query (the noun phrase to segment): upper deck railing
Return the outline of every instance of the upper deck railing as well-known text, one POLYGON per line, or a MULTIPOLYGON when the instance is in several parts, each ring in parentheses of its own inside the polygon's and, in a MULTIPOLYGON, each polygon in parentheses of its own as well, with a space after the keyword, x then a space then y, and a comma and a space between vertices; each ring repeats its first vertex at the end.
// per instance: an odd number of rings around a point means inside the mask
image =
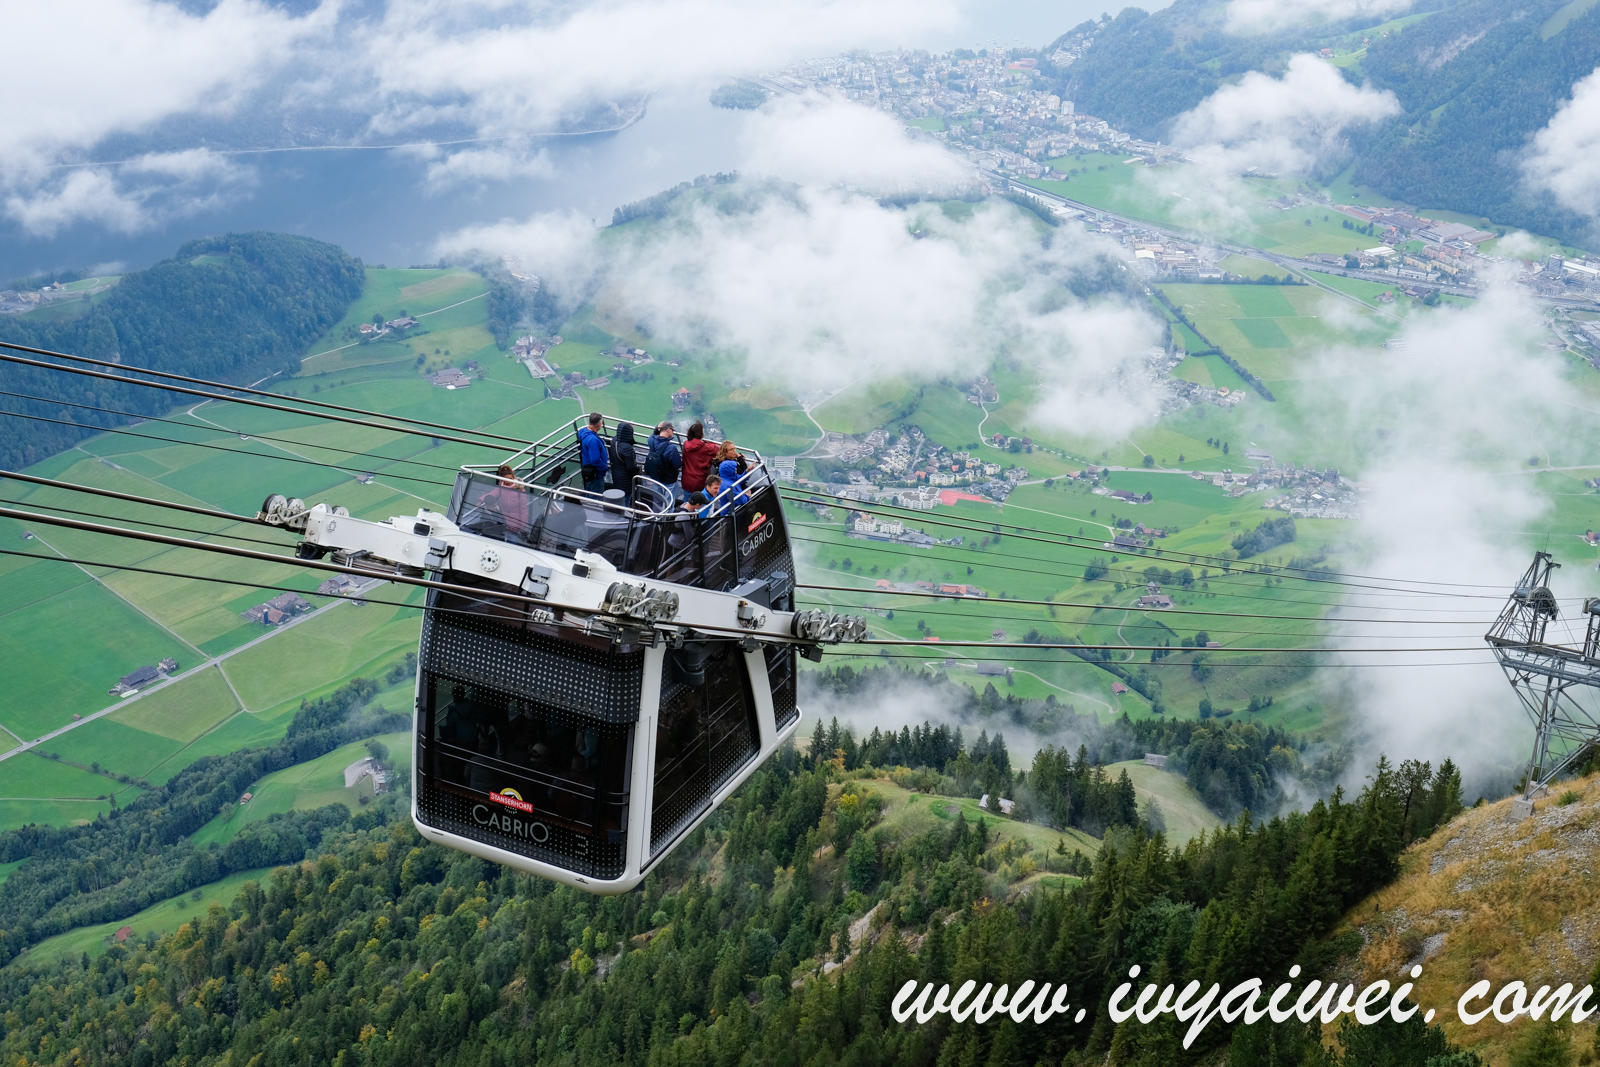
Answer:
MULTIPOLYGON (((759 451, 746 450, 747 472, 721 492, 713 503, 693 513, 681 509, 671 487, 642 475, 636 478, 629 493, 615 487, 600 495, 583 489, 577 433, 584 423, 577 419, 494 465, 462 465, 447 515, 467 531, 571 558, 579 551, 595 553, 628 574, 714 589, 726 589, 752 578, 765 579, 780 571, 792 577, 793 569, 781 508, 772 477, 759 451), (510 466, 515 476, 506 478, 498 474, 501 465, 510 466)), ((635 429, 635 452, 642 470, 648 450, 637 438, 655 431, 655 424, 630 423, 635 429)), ((610 448, 614 434, 601 434, 610 448)))

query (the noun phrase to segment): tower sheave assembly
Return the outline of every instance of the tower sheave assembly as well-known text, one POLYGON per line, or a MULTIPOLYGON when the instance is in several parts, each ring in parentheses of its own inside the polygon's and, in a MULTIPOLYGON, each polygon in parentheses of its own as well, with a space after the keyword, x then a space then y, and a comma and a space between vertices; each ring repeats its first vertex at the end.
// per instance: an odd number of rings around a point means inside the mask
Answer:
POLYGON ((866 638, 864 619, 793 608, 794 568, 780 499, 763 459, 752 452, 740 481, 695 514, 679 508, 671 489, 645 477, 598 494, 583 488, 576 426, 557 431, 494 466, 462 466, 447 510, 372 522, 351 517, 344 509, 272 496, 262 505, 261 520, 302 533, 296 554, 373 574, 426 576, 450 587, 429 589, 422 631, 414 717, 413 820, 428 839, 600 894, 628 891, 792 734, 799 724, 796 655, 820 658, 822 645, 866 638))
POLYGON ((1600 597, 1584 600, 1585 633, 1581 648, 1548 641, 1548 625, 1559 616, 1559 605, 1549 586, 1550 575, 1557 566, 1549 553, 1538 551, 1485 638, 1534 724, 1535 738, 1523 795, 1513 802, 1513 813, 1520 818, 1532 814, 1535 794, 1582 756, 1589 746, 1600 743, 1600 638, 1600 597))

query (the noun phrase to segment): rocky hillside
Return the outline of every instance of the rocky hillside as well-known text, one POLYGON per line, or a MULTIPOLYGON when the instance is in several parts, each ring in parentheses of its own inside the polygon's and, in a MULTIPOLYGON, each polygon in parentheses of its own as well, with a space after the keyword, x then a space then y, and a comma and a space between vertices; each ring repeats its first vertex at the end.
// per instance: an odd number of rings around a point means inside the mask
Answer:
MULTIPOLYGON (((1401 876, 1348 913, 1344 932, 1360 934, 1362 945, 1350 967, 1356 980, 1389 979, 1419 963, 1425 968, 1413 995, 1426 1008, 1433 1008, 1451 1041, 1478 1052, 1488 1064, 1520 1063, 1512 1052, 1543 1024, 1524 1019, 1504 1026, 1491 1016, 1469 1028, 1456 1017, 1455 1000, 1476 982, 1487 979, 1494 990, 1519 979, 1532 990, 1569 982, 1579 988, 1592 981, 1600 946, 1600 839, 1600 778, 1600 774, 1563 785, 1538 803, 1531 819, 1513 821, 1509 799, 1471 809, 1403 853, 1401 876)), ((1571 1063, 1593 1062, 1596 1025, 1594 1019, 1552 1036, 1570 1041, 1571 1063)))

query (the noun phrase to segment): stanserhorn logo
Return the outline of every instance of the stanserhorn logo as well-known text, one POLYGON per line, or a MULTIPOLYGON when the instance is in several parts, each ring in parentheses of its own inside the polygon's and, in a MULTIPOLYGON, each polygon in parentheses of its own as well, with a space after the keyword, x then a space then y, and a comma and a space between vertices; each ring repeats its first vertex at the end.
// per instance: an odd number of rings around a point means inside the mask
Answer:
POLYGON ((765 513, 757 512, 754 516, 752 521, 747 527, 747 534, 753 532, 762 526, 768 521, 768 517, 765 513))
POLYGON ((529 814, 534 810, 532 804, 524 800, 516 789, 508 787, 499 792, 488 794, 491 801, 529 814))

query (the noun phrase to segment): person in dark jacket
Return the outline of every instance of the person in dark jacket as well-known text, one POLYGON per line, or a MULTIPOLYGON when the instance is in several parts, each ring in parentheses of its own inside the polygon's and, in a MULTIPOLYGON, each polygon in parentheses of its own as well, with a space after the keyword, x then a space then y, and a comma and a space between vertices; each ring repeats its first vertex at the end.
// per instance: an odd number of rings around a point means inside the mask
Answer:
POLYGON ((614 487, 622 490, 630 504, 634 486, 634 479, 641 473, 637 455, 633 424, 626 422, 620 422, 612 441, 610 458, 611 462, 612 483, 614 487))
POLYGON ((683 447, 682 487, 686 493, 698 492, 704 488, 706 476, 710 473, 718 447, 716 443, 705 440, 703 423, 695 422, 689 427, 683 447))
POLYGON ((588 416, 587 425, 579 430, 581 475, 585 490, 598 495, 604 493, 606 486, 606 474, 609 468, 608 448, 603 437, 604 425, 603 416, 597 412, 588 416))
POLYGON ((681 499, 682 489, 677 485, 683 465, 682 453, 674 438, 674 429, 671 421, 663 421, 648 440, 648 453, 644 467, 644 475, 674 490, 674 495, 681 499))

